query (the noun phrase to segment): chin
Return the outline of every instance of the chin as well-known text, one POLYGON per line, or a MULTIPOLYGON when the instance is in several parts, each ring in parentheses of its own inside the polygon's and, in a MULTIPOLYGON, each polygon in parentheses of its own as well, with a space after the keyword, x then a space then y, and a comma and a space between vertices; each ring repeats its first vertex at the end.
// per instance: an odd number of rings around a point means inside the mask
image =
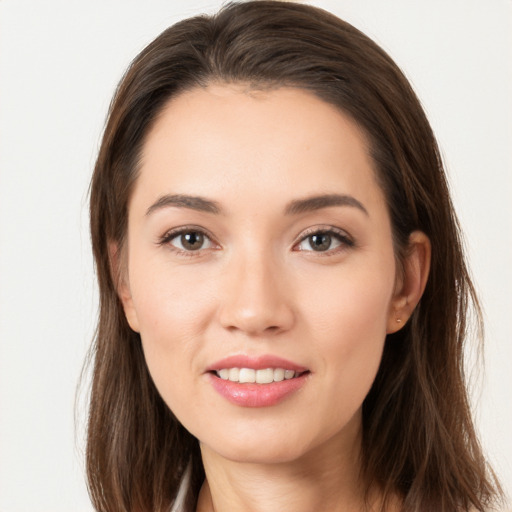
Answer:
POLYGON ((305 431, 296 431, 290 430, 290 423, 280 425, 280 428, 271 428, 267 425, 250 426, 242 422, 239 429, 224 430, 220 432, 212 429, 203 439, 199 438, 202 449, 207 449, 226 459, 234 462, 252 464, 272 464, 289 463, 300 459, 329 440, 318 437, 322 434, 305 431))
MULTIPOLYGON (((217 446, 209 446, 208 448, 216 453, 224 459, 239 463, 268 465, 272 464, 289 463, 299 459, 305 453, 296 447, 287 446, 274 442, 268 442, 263 444, 245 443, 235 443, 231 442, 229 445, 217 446)), ((202 448, 204 443, 201 443, 202 448)))

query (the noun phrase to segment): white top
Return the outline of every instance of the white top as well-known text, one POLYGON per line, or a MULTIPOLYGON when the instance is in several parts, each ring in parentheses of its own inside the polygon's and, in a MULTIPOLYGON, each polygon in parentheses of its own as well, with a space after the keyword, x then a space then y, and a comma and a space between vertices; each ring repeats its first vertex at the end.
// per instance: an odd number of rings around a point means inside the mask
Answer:
POLYGON ((185 498, 190 485, 191 473, 191 464, 189 463, 183 475, 182 481, 181 481, 179 490, 170 512, 185 512, 184 505, 185 498))

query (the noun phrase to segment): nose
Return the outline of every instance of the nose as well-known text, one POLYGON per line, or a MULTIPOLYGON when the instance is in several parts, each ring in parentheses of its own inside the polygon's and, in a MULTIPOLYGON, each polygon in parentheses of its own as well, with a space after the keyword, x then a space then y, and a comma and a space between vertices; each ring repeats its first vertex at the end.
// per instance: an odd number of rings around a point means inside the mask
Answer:
POLYGON ((263 252, 253 257, 238 258, 232 262, 226 270, 225 285, 223 292, 223 298, 220 308, 220 322, 223 327, 231 331, 239 331, 251 336, 276 334, 289 330, 295 321, 291 298, 291 289, 287 285, 283 270, 263 252))

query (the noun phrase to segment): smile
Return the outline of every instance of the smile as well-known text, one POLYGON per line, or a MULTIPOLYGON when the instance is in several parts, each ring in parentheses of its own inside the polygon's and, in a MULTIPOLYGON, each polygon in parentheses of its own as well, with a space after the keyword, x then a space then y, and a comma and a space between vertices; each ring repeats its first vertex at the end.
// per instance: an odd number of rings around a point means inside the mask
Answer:
POLYGON ((238 368, 227 368, 221 369, 215 372, 217 376, 224 380, 228 380, 232 382, 243 383, 269 384, 275 382, 292 379, 299 375, 297 371, 281 368, 269 368, 256 370, 251 368, 238 368))
POLYGON ((206 369, 206 375, 210 384, 216 392, 230 403, 240 407, 258 408, 274 406, 294 395, 310 380, 311 372, 308 368, 282 358, 271 355, 254 356, 242 355, 234 355, 218 361, 206 369))

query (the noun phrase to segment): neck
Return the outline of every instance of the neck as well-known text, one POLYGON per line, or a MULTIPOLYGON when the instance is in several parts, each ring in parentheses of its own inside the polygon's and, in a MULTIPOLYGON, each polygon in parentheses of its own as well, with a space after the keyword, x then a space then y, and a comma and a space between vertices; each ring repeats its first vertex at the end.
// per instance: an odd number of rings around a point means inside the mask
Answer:
POLYGON ((359 512, 366 509, 363 483, 360 477, 360 452, 361 448, 360 421, 356 421, 351 427, 350 435, 336 436, 292 461, 266 462, 253 462, 228 460, 202 444, 201 449, 206 476, 206 480, 199 496, 197 512, 275 512, 285 510, 294 510, 294 512, 311 512, 311 510, 328 510, 334 512, 359 512))

